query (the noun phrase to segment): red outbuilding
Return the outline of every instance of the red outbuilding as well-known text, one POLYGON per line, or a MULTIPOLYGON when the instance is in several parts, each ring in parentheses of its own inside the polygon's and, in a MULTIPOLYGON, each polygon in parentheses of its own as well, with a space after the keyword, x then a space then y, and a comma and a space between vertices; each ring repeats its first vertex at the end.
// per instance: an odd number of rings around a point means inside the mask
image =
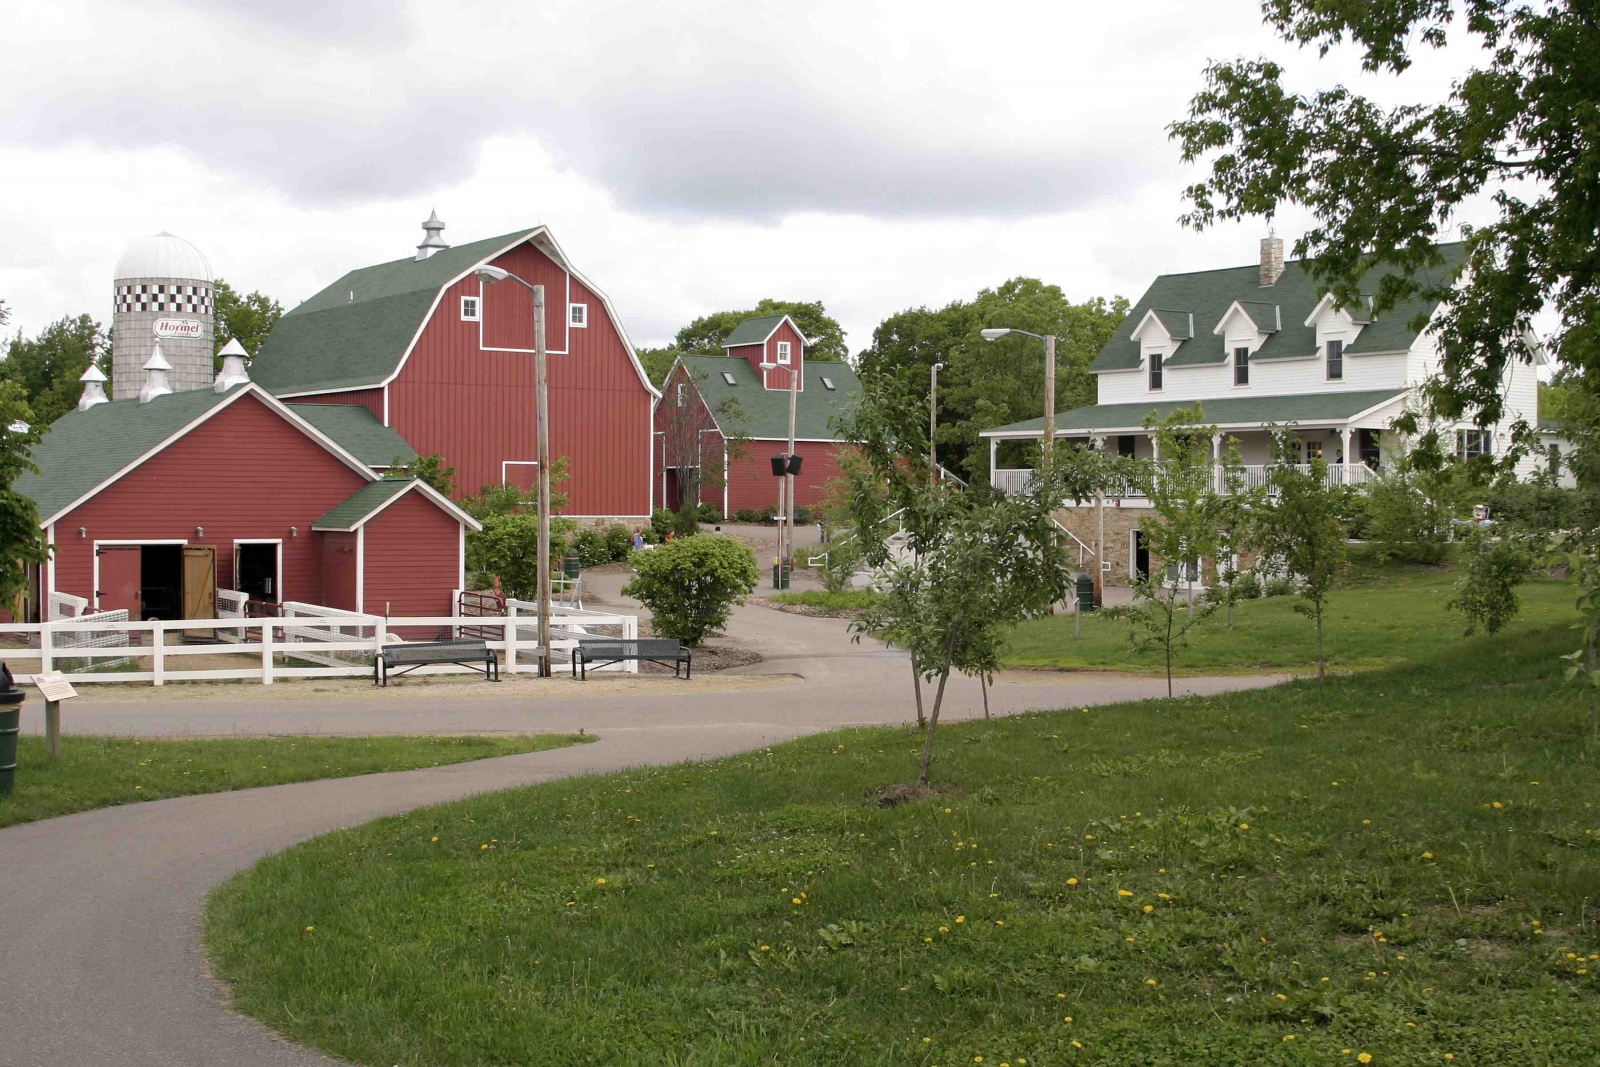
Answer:
POLYGON ((836 429, 835 418, 850 411, 861 393, 855 370, 843 362, 806 362, 806 339, 788 315, 747 318, 723 342, 727 357, 681 356, 669 372, 655 424, 660 496, 674 511, 693 496, 701 504, 716 504, 726 516, 745 509, 766 511, 777 506, 779 479, 772 475, 771 456, 789 451, 791 383, 794 387, 794 453, 802 457, 801 473, 796 477, 795 504, 810 507, 821 503, 827 483, 840 476, 839 449, 848 446, 836 429))
POLYGON ((551 446, 554 460, 566 460, 566 480, 560 484, 569 517, 645 518, 653 508, 652 413, 657 396, 608 298, 577 271, 544 226, 455 247, 445 246, 435 216, 415 256, 349 272, 281 318, 250 367, 253 379, 280 398, 297 404, 362 405, 420 455, 438 454, 457 471, 458 496, 476 495, 484 486, 535 486, 537 478, 534 331, 531 292, 515 279, 545 287, 551 446), (516 277, 490 283, 479 274, 482 267, 496 267, 516 277))

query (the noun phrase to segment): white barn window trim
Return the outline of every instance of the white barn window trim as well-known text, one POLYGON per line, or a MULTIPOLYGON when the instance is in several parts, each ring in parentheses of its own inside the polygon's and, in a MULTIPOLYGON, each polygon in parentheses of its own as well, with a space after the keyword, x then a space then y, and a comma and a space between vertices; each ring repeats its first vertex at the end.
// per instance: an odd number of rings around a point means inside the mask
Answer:
POLYGON ((462 296, 460 302, 460 316, 462 321, 481 322, 481 301, 479 296, 462 296))
POLYGON ((570 303, 569 308, 569 325, 574 328, 588 328, 588 303, 570 303))
POLYGON ((785 341, 780 341, 776 342, 776 363, 786 365, 791 363, 792 357, 791 342, 785 341))

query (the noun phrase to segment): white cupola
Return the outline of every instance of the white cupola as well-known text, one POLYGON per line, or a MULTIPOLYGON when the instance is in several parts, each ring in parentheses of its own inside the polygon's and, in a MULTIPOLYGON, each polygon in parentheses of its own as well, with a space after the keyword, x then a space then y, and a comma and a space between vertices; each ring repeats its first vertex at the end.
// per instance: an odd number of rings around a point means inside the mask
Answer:
POLYGON ((248 353, 236 339, 230 339, 220 352, 223 362, 221 370, 216 375, 213 388, 214 392, 222 393, 236 385, 249 384, 250 379, 245 363, 248 353))
POLYGON ((426 235, 424 240, 418 245, 415 258, 417 262, 428 259, 433 253, 449 248, 448 243, 443 240, 441 234, 446 225, 438 219, 436 211, 430 211, 430 217, 422 225, 426 235))
POLYGON ((141 368, 147 372, 147 379, 139 394, 140 403, 147 403, 158 396, 170 394, 172 390, 167 375, 172 368, 162 352, 160 344, 156 342, 151 356, 141 368))
POLYGON ((95 364, 91 363, 80 377, 83 387, 76 411, 82 412, 98 404, 108 403, 103 384, 108 378, 95 364))

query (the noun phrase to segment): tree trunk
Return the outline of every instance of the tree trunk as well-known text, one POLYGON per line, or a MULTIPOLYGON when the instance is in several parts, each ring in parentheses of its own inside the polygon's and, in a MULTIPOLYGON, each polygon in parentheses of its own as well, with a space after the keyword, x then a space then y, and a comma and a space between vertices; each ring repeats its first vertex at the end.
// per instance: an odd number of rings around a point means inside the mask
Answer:
POLYGON ((980 680, 982 684, 983 703, 986 720, 990 719, 990 711, 988 697, 988 689, 990 685, 990 681, 986 676, 980 675, 980 680))
POLYGON ((921 761, 919 779, 920 784, 928 784, 934 736, 939 717, 946 684, 949 674, 948 666, 941 674, 926 728, 924 745, 921 761))
POLYGON ((1586 634, 1587 665, 1588 669, 1590 721, 1592 739, 1600 739, 1600 692, 1597 692, 1594 675, 1597 659, 1594 628, 1588 628, 1586 634))
POLYGON ((1164 645, 1167 688, 1169 700, 1173 698, 1172 664, 1172 651, 1173 639, 1172 635, 1174 608, 1169 602, 1167 614, 1167 622, 1164 645))
POLYGON ((920 674, 917 668, 916 656, 912 653, 911 660, 916 706, 917 724, 919 728, 923 728, 927 725, 924 713, 920 683, 920 674))
POLYGON ((1319 608, 1316 614, 1317 645, 1318 653, 1318 680, 1325 680, 1325 666, 1322 623, 1322 613, 1319 608))
POLYGON ((1229 582, 1228 597, 1226 601, 1226 628, 1229 630, 1233 629, 1233 624, 1234 594, 1232 587, 1232 583, 1229 582))

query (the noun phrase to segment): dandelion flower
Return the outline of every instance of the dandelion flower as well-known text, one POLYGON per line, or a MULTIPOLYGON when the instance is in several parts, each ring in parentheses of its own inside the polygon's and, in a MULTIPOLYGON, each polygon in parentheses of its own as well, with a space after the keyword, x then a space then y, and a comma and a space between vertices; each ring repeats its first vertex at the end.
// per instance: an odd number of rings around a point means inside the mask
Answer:
POLYGON ((1075 877, 1069 877, 1066 882, 1067 885, 1073 887, 1077 886, 1079 884, 1079 880, 1075 877))
POLYGON ((766 945, 760 945, 760 952, 766 952, 770 951, 770 946, 766 945))
POLYGON ((1495 809, 1502 809, 1503 807, 1502 802, 1494 801, 1491 806, 1495 809))
POLYGON ((932 1039, 931 1037, 925 1037, 922 1039, 923 1043, 927 1044, 931 1043, 932 1039))
POLYGON ((480 844, 480 850, 487 850, 490 846, 486 843, 480 844))
POLYGON ((927 943, 931 943, 933 939, 931 936, 925 936, 924 940, 926 944, 927 943))
POLYGON ((1362 819, 1362 825, 1371 825, 1371 819, 1362 819))
POLYGON ((1066 999, 1066 994, 1063 992, 1057 994, 1058 999, 1066 999))
POLYGON ((1075 1040, 1071 1042, 1073 1047, 1081 1050, 1084 1046, 1078 1041, 1075 1040))
POLYGON ((1426 851, 1422 854, 1424 859, 1428 860, 1432 860, 1434 858, 1434 854, 1430 851, 1426 851))
POLYGON ((1073 1022, 1073 1017, 1069 1015, 1065 1017, 1064 1021, 1069 1024, 1073 1022))
POLYGON ((1286 1043, 1296 1041, 1296 1035, 1292 1034, 1288 1034, 1283 1037, 1282 1041, 1286 1043))
POLYGON ((309 925, 305 927, 306 932, 310 932, 314 931, 315 927, 313 925, 309 925))
POLYGON ((1240 823, 1240 830, 1247 830, 1250 828, 1248 823, 1240 823))
POLYGON ((1118 889, 1118 896, 1124 898, 1130 898, 1134 895, 1132 892, 1125 889, 1118 889))
POLYGON ((796 898, 792 898, 792 905, 800 905, 802 902, 799 897, 794 897, 796 898))
POLYGON ((596 885, 602 885, 606 884, 606 879, 602 877, 596 879, 596 885))
POLYGON ((1171 901, 1171 896, 1165 892, 1157 893, 1159 899, 1166 901, 1171 901))
POLYGON ((1004 926, 1004 920, 996 920, 995 923, 996 926, 1004 926))
POLYGON ((955 919, 956 923, 960 924, 964 923, 965 919, 965 915, 960 915, 955 919))
POLYGON ((1369 1064, 1374 1060, 1371 1054, 1367 1052, 1362 1052, 1357 1055, 1357 1060, 1362 1064, 1369 1064))
POLYGON ((1157 985, 1157 981, 1153 978, 1146 978, 1146 985, 1153 986, 1157 985))
POLYGON ((949 933, 949 928, 944 926, 940 926, 937 930, 941 933, 949 933))
POLYGON ((1149 914, 1153 913, 1154 909, 1153 905, 1148 904, 1143 906, 1143 911, 1145 914, 1149 914))
POLYGON ((436 843, 439 839, 436 835, 431 838, 431 843, 436 843))

